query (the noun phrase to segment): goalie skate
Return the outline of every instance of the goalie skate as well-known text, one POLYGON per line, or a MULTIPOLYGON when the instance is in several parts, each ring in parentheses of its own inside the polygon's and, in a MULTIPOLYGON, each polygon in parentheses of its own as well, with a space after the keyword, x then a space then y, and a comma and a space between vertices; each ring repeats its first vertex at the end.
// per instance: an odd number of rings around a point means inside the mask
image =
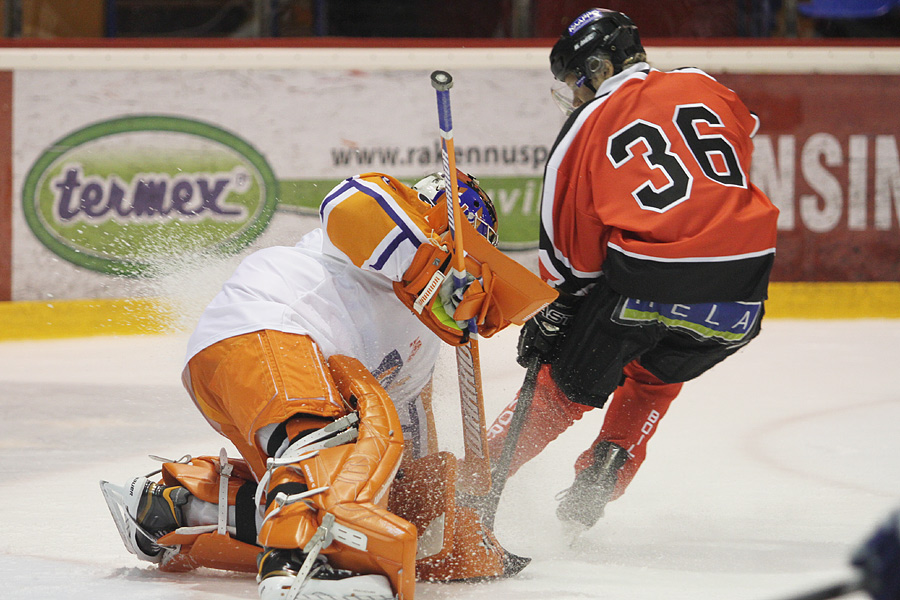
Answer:
POLYGON ((260 600, 395 600, 396 596, 392 592, 388 579, 382 575, 353 575, 338 579, 324 579, 330 574, 324 573, 314 573, 301 587, 297 588, 297 577, 292 575, 272 575, 259 583, 258 592, 260 600))
POLYGON ((260 600, 394 600, 396 597, 386 576, 378 574, 361 574, 332 567, 319 552, 323 547, 330 544, 334 518, 330 513, 303 551, 272 548, 259 555, 258 592, 260 600))
POLYGON ((157 542, 157 538, 138 524, 132 513, 136 514, 141 497, 145 477, 132 479, 129 490, 122 486, 117 486, 105 481, 100 481, 101 490, 117 529, 127 550, 142 560, 154 563, 163 563, 179 553, 181 546, 160 546, 157 542), (146 541, 148 547, 161 549, 160 551, 152 554, 144 551, 138 542, 138 535, 146 541))

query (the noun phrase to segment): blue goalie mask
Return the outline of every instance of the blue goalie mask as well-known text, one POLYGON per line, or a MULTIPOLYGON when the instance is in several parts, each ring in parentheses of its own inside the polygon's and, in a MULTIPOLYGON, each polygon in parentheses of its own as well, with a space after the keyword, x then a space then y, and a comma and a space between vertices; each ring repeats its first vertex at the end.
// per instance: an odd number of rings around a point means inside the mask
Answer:
MULTIPOLYGON (((493 203, 487 194, 480 188, 476 179, 470 175, 457 170, 457 181, 460 206, 470 224, 485 238, 496 247, 499 243, 497 214, 493 203)), ((412 186, 422 200, 432 206, 444 201, 447 184, 444 177, 441 173, 432 173, 419 181, 412 186)))

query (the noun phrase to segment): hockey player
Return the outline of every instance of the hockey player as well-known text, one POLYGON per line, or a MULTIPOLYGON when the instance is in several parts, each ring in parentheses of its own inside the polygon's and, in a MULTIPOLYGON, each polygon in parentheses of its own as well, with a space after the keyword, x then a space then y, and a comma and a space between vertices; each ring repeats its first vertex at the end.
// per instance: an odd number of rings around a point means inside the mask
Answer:
MULTIPOLYGON (((562 493, 557 516, 577 531, 593 526, 603 514, 605 505, 623 493, 644 460, 647 445, 683 384, 738 351, 759 334, 775 251, 777 208, 749 180, 752 140, 759 122, 734 93, 694 67, 664 73, 649 66, 635 24, 623 13, 595 7, 574 19, 550 51, 552 75, 568 88, 568 117, 548 158, 542 190, 539 265, 541 275, 561 296, 522 327, 518 348, 519 364, 544 363, 537 375, 536 388, 510 467, 512 473, 591 409, 603 407, 612 393, 600 433, 576 463, 574 484, 562 493)), ((512 402, 489 429, 491 457, 500 456, 515 406, 512 402)))
MULTIPOLYGON (((421 292, 450 261, 444 179, 432 174, 410 188, 389 175, 370 173, 345 179, 325 197, 320 208, 321 227, 304 236, 296 246, 266 248, 247 256, 207 307, 189 341, 182 383, 209 423, 235 445, 244 460, 229 460, 224 454, 164 463, 159 481, 138 476, 123 488, 101 483, 126 547, 138 556, 171 571, 205 567, 256 571, 261 600, 288 598, 414 598, 418 531, 408 520, 388 510, 389 491, 405 452, 404 467, 436 449, 428 405, 432 375, 441 343, 461 344, 468 334, 458 324, 476 317, 481 332, 487 336, 509 324, 510 312, 501 315, 486 282, 475 278, 462 295, 442 291, 426 298, 421 292), (408 307, 421 303, 418 313, 408 307)), ((456 224, 477 256, 477 239, 497 254, 497 216, 492 203, 473 177, 459 172, 459 199, 468 223, 456 224)), ((470 553, 444 539, 443 556, 456 553, 455 569, 445 579, 502 575, 506 552, 475 521, 456 531, 481 532, 470 553)), ((479 274, 477 258, 471 258, 470 273, 479 274)))

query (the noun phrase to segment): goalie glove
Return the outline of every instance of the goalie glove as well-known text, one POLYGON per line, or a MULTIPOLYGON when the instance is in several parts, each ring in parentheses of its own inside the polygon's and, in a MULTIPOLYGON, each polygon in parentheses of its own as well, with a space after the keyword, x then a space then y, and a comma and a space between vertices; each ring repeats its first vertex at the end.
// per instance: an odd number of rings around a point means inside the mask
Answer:
POLYGON ((442 283, 439 292, 439 301, 435 302, 432 309, 441 321, 452 327, 456 327, 463 331, 467 326, 467 321, 454 319, 456 310, 462 301, 468 289, 476 279, 473 275, 467 274, 466 281, 463 286, 457 287, 452 276, 446 277, 442 283))
POLYGON ((519 365, 528 368, 535 359, 544 364, 550 362, 557 344, 573 321, 579 299, 571 296, 561 297, 545 307, 523 325, 519 335, 517 361, 519 365))

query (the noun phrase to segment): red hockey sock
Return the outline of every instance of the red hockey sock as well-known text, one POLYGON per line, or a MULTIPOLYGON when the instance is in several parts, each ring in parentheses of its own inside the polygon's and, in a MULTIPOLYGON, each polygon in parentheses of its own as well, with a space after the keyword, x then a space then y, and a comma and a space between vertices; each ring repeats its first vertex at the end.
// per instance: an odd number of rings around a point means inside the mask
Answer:
POLYGON ((620 471, 613 499, 622 495, 646 457, 646 444, 656 431, 658 424, 681 389, 682 383, 666 384, 639 365, 636 360, 626 365, 625 372, 626 378, 624 383, 618 387, 609 403, 600 433, 590 448, 580 455, 575 466, 576 474, 593 462, 595 446, 602 441, 612 442, 626 449, 629 453, 630 457, 620 471))
MULTIPOLYGON (((551 379, 549 365, 544 365, 539 372, 536 383, 535 391, 526 422, 521 432, 510 468, 510 476, 516 472, 521 465, 533 458, 592 407, 575 403, 569 400, 551 379)), ((515 401, 509 404, 498 416, 488 430, 487 434, 490 454, 496 461, 501 455, 508 430, 518 399, 518 393, 515 401)))

